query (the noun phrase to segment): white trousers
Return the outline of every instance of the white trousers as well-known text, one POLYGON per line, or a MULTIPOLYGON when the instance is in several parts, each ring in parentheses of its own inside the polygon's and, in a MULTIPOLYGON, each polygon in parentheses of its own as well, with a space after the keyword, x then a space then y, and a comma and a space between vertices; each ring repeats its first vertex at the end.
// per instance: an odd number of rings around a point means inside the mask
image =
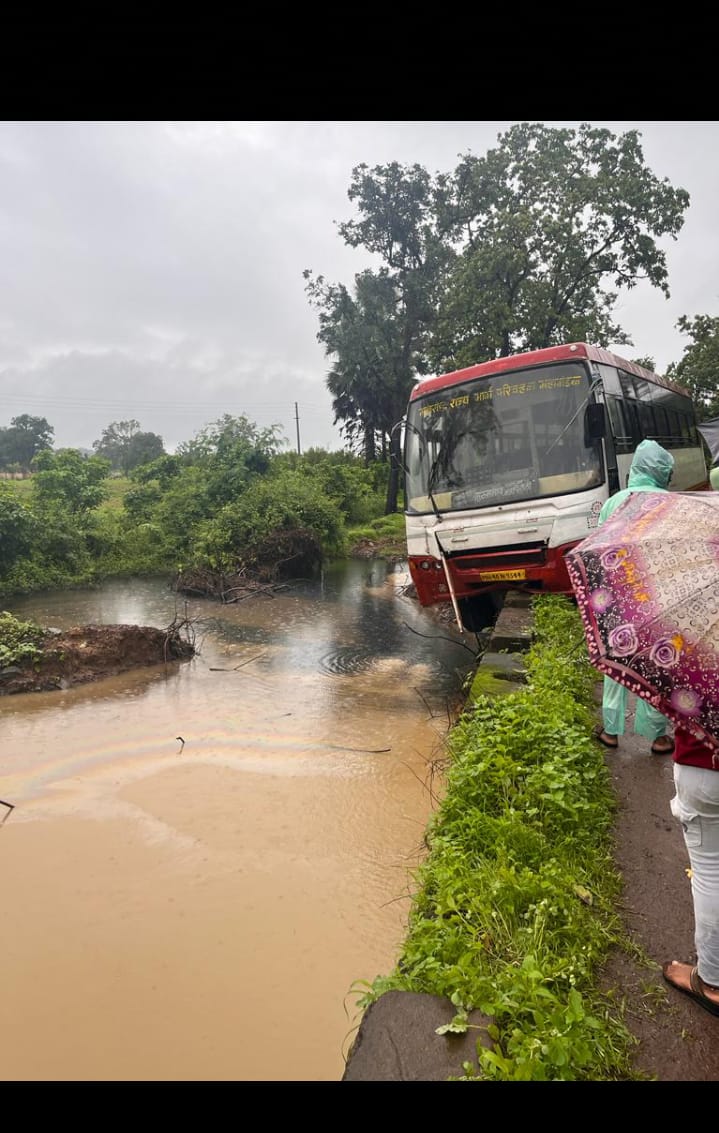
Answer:
POLYGON ((694 910, 695 932, 695 946, 699 976, 705 982, 719 987, 719 771, 674 763, 674 775, 675 795, 670 804, 672 813, 681 824, 692 872, 691 883, 694 910))

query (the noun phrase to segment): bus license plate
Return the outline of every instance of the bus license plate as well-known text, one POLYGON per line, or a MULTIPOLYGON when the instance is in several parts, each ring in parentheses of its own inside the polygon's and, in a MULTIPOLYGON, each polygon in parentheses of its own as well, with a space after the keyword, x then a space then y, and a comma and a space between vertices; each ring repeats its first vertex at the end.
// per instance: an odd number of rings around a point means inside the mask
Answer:
POLYGON ((504 581, 506 580, 517 581, 526 579, 526 570, 522 569, 509 570, 486 571, 480 572, 480 581, 504 581))

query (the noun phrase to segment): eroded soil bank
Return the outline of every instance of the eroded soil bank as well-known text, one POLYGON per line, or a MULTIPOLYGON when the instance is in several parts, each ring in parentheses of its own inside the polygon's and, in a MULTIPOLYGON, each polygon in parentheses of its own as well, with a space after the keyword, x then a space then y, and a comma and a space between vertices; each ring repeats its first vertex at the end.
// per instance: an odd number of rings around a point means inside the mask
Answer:
POLYGON ((161 629, 135 625, 88 625, 75 627, 60 633, 48 632, 38 647, 38 655, 30 660, 0 669, 0 695, 67 688, 134 669, 190 659, 195 653, 193 634, 185 623, 161 629))

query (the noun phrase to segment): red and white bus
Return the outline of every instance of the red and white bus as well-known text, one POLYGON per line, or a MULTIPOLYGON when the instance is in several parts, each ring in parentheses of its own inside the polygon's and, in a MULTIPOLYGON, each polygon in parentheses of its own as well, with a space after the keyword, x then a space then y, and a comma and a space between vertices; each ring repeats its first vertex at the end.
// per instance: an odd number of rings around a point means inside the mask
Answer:
POLYGON ((672 490, 697 490, 709 487, 705 451, 698 429, 694 405, 686 389, 605 350, 580 342, 501 358, 420 381, 411 393, 405 425, 404 454, 406 535, 409 569, 422 606, 451 600, 459 627, 477 631, 487 625, 495 592, 510 589, 572 593, 563 556, 596 526, 601 505, 613 492, 625 487, 634 450, 641 439, 653 438, 675 456, 672 490))

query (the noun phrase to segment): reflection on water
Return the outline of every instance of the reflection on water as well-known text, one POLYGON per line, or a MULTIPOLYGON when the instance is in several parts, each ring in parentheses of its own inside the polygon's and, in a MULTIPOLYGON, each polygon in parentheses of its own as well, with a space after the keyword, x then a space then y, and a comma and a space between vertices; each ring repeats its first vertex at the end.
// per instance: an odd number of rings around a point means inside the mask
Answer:
POLYGON ((404 930, 410 884, 430 810, 428 763, 440 752, 450 713, 473 657, 454 631, 438 624, 400 591, 405 578, 378 562, 335 566, 318 581, 232 605, 179 597, 155 581, 117 582, 95 591, 53 593, 5 603, 16 615, 60 628, 92 622, 168 625, 177 612, 192 617, 200 651, 192 662, 113 677, 88 687, 0 698, 0 797, 16 804, 0 831, 0 875, 4 928, 0 941, 5 1009, 14 1024, 0 1029, 0 1075, 4 1079, 339 1080, 356 1011, 350 985, 390 970, 404 930))

